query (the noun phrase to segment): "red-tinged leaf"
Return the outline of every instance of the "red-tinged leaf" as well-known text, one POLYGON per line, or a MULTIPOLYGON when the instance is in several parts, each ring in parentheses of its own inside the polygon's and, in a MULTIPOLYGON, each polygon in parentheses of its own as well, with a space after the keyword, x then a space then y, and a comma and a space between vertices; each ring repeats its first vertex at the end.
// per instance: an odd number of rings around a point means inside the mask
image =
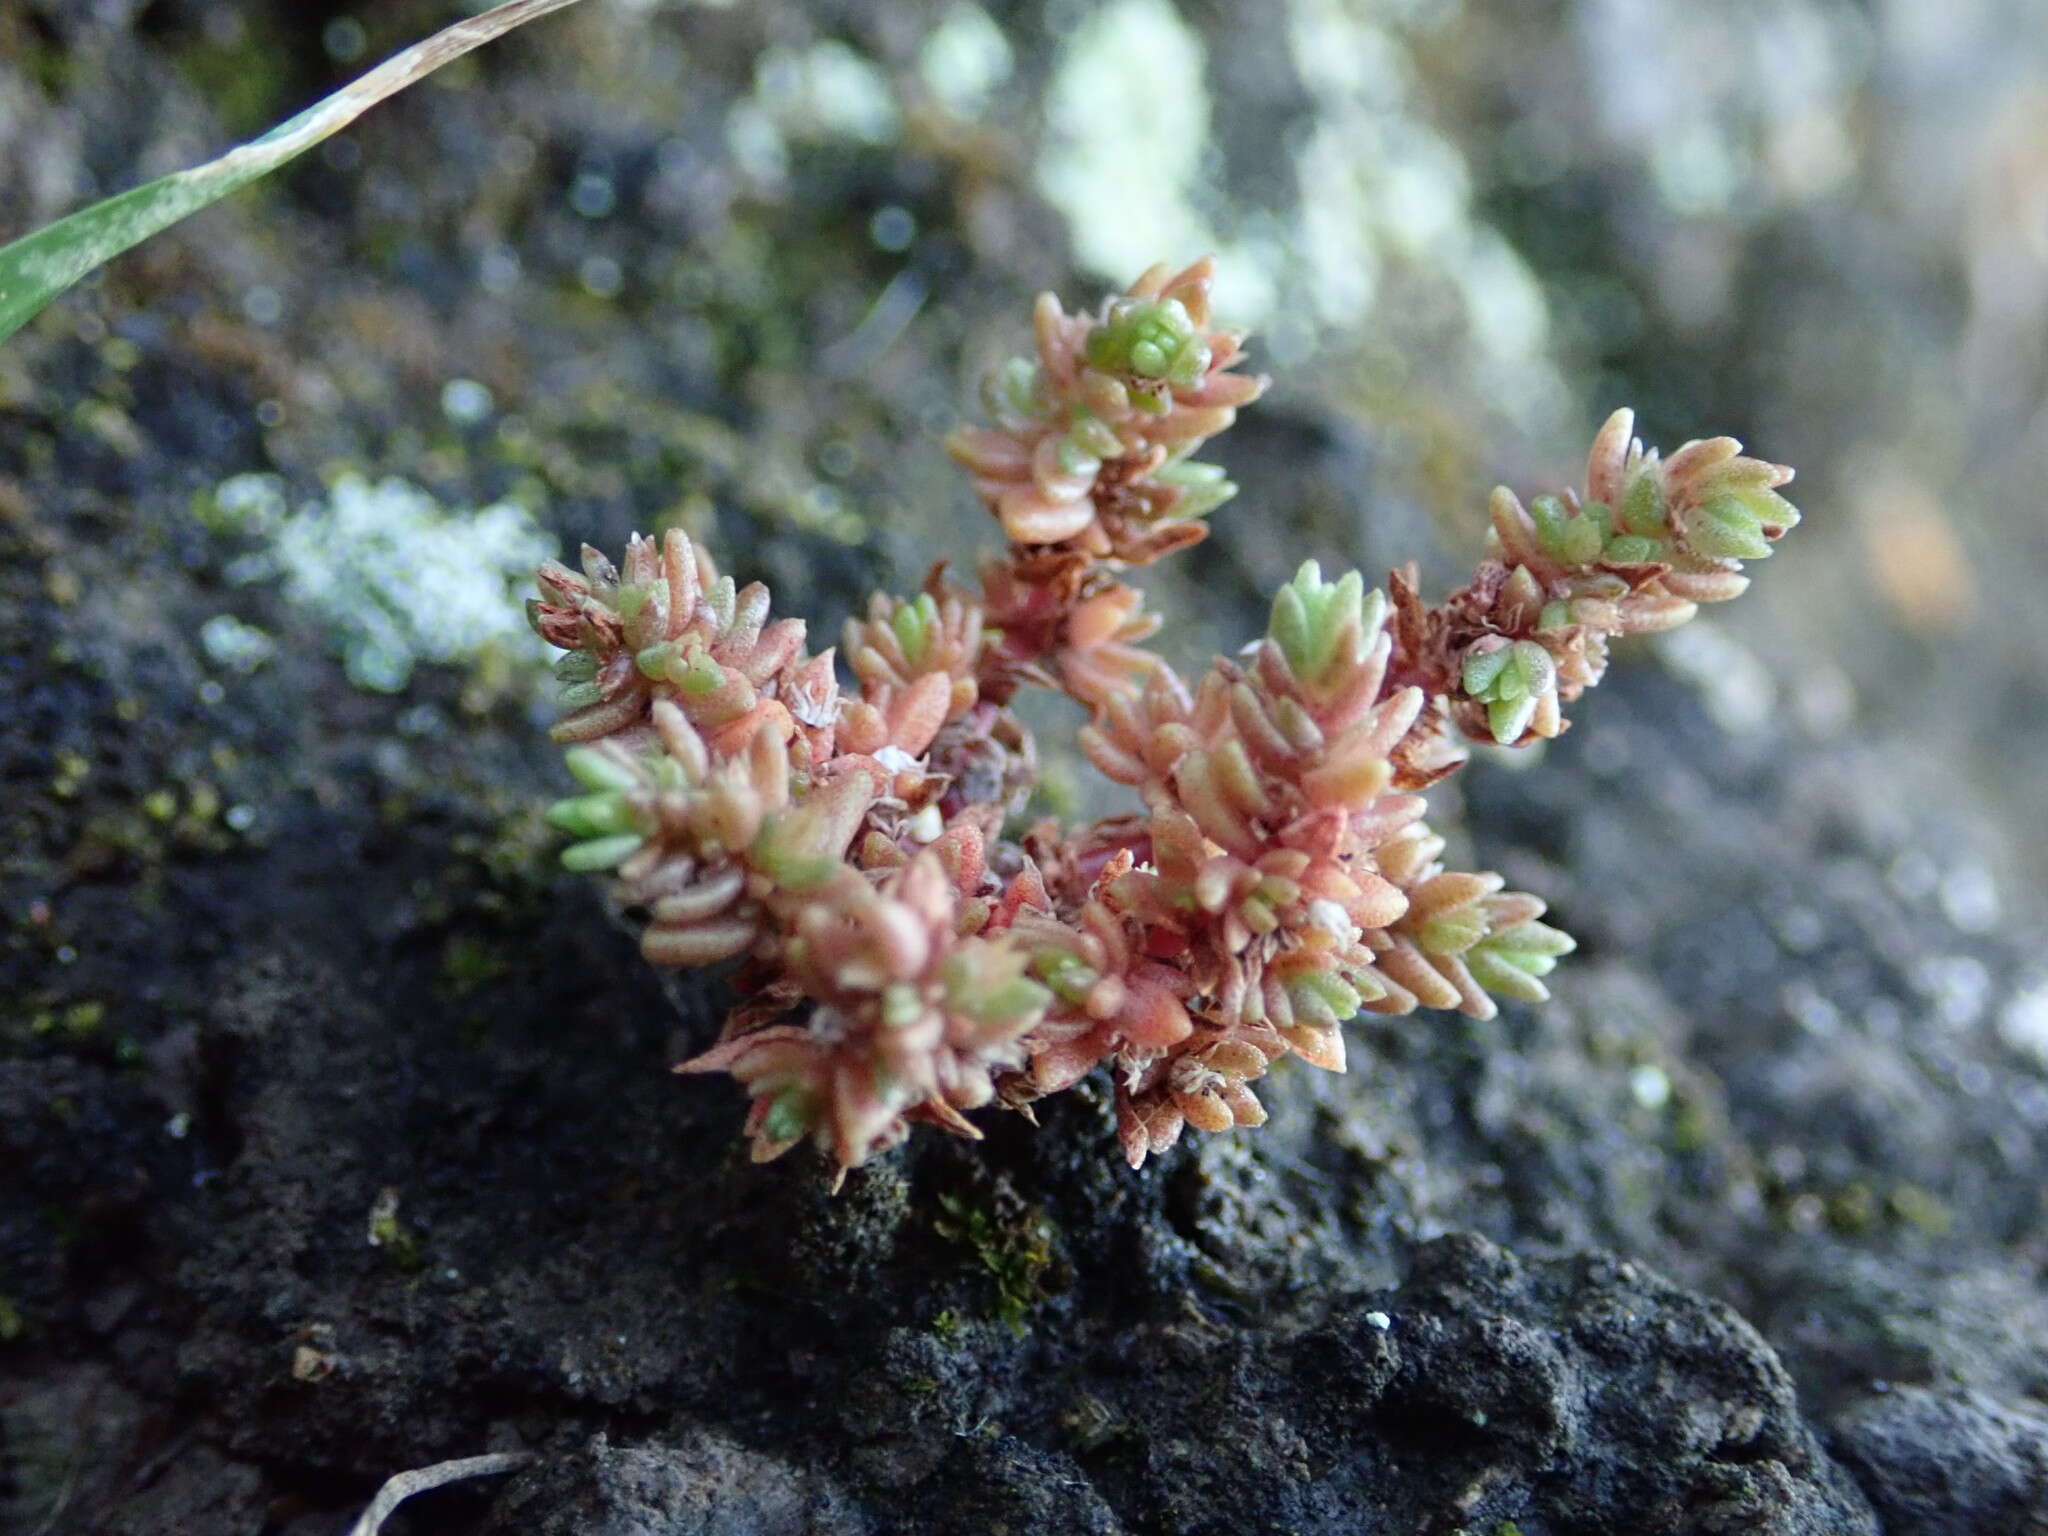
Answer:
POLYGON ((765 1046, 780 1043, 810 1042, 808 1031, 796 1025, 774 1025, 751 1031, 720 1042, 699 1055, 674 1066, 671 1070, 677 1073, 696 1074, 731 1070, 734 1064, 750 1053, 765 1046))

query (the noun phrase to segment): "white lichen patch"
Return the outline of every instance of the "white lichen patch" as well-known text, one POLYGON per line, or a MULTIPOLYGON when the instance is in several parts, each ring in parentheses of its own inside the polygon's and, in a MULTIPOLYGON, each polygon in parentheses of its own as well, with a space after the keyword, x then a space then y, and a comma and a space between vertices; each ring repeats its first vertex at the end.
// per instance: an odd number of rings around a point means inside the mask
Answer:
POLYGON ((1377 325, 1403 347, 1459 346, 1484 378, 1487 397, 1513 416, 1539 420, 1563 391, 1553 359, 1549 303, 1536 276, 1479 208, 1475 179, 1454 139, 1430 123, 1412 54, 1417 45, 1399 18, 1331 0, 1287 0, 1274 14, 1311 110, 1285 134, 1295 183, 1291 205, 1267 188, 1249 204, 1220 153, 1211 120, 1223 104, 1205 37, 1167 0, 1108 0, 1071 31, 1061 46, 1045 100, 1047 134, 1035 169, 1040 190, 1065 216, 1079 263, 1105 279, 1127 281, 1164 252, 1181 261, 1207 251, 1219 257, 1218 312, 1259 332, 1260 354, 1282 364, 1304 359, 1322 345, 1377 325))
MULTIPOLYGON (((1204 46, 1198 35, 1166 0, 1114 0, 1080 25, 1061 49, 1046 100, 1048 141, 1037 168, 1040 189, 1066 216, 1079 259, 1096 272, 1128 281, 1164 251, 1193 255, 1225 244, 1195 205, 1211 121, 1204 46)), ((1218 293, 1232 315, 1256 320, 1239 297, 1218 293)), ((1224 261, 1221 272, 1233 277, 1243 264, 1224 261)))
POLYGON ((1913 966, 1910 978, 1916 990, 1933 1004, 1937 1022, 1950 1030, 1960 1030, 1975 1024, 1983 1015, 1990 1002, 1992 987, 1989 971, 1982 961, 1970 954, 1929 956, 1913 966))
POLYGON ((2009 1047, 2024 1054, 2043 1066, 2048 1068, 2048 978, 2021 989, 2007 1001, 1999 1016, 1998 1029, 2000 1036, 2009 1047))
POLYGON ((1638 1105, 1647 1110, 1658 1110, 1663 1108, 1671 1099, 1672 1085, 1667 1074, 1659 1067, 1649 1064, 1634 1067, 1627 1076, 1631 1096, 1638 1105))
POLYGON ((208 657, 217 664, 237 673, 247 674, 256 670, 275 653, 275 642, 261 629, 243 622, 231 614, 222 613, 214 617, 201 626, 199 639, 208 657))
POLYGON ((353 683, 378 692, 401 692, 419 663, 472 664, 493 656, 539 662, 547 650, 524 624, 520 598, 537 564, 555 554, 555 541, 515 502, 500 502, 473 512, 446 508, 421 488, 394 477, 375 484, 353 474, 337 480, 327 497, 292 509, 275 476, 247 475, 225 482, 213 497, 212 520, 216 526, 265 539, 267 546, 230 564, 227 575, 236 583, 279 579, 289 597, 312 612, 329 632, 353 683))
POLYGON ((918 71, 928 90, 946 107, 960 116, 973 116, 985 107, 995 90, 1009 78, 1014 68, 1013 50, 1000 28, 980 6, 962 1, 950 6, 919 48, 918 71))
POLYGON ((827 40, 802 50, 783 47, 769 48, 759 60, 752 92, 727 112, 726 141, 739 166, 757 181, 776 184, 787 176, 790 144, 833 139, 875 145, 891 142, 901 131, 900 113, 890 81, 880 67, 842 42, 827 40))

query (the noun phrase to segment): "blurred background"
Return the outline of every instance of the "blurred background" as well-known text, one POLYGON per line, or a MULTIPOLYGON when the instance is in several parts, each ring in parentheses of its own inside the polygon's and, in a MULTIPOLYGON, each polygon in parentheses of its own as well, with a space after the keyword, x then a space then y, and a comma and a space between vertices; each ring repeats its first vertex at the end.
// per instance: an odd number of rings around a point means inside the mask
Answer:
MULTIPOLYGON (((1448 580, 1479 545, 1487 487, 1567 482, 1599 417, 1626 402, 1653 443, 1725 431, 1798 470, 1806 522, 1743 602, 1673 643, 1732 724, 1789 709, 1826 730, 1854 718, 1986 796, 2021 829, 2048 811, 2036 762, 2048 745, 2044 388, 2048 359, 2048 33, 2034 0, 1563 0, 1513 5, 1434 0, 1064 0, 1008 5, 960 0, 588 0, 454 66, 275 178, 119 263, 0 358, 0 404, 53 387, 59 353, 104 436, 150 387, 121 351, 166 338, 249 379, 256 409, 172 392, 191 439, 158 467, 247 540, 239 576, 326 606, 358 684, 403 688, 415 659, 456 660, 498 632, 487 615, 445 637, 361 634, 364 602, 335 546, 508 504, 545 540, 616 542, 629 527, 680 520, 777 585, 785 607, 835 616, 873 574, 903 587, 935 556, 966 557, 989 532, 939 447, 981 367, 1024 344, 1027 297, 1046 286, 1081 304, 1155 260, 1219 255, 1222 312, 1249 327, 1275 393, 1217 448, 1245 489, 1198 556, 1153 574, 1186 659, 1237 640, 1268 589, 1305 553, 1379 569, 1418 551, 1448 580)), ((219 153, 463 12, 446 0, 0 0, 0 233, 16 234, 92 198, 219 153)), ((208 649, 230 666, 260 662, 265 623, 227 603, 208 649)), ((528 528, 511 513, 480 546, 447 544, 448 559, 529 557, 528 528)), ((2030 881, 2048 867, 2041 840, 2016 834, 1996 879, 2030 881)))

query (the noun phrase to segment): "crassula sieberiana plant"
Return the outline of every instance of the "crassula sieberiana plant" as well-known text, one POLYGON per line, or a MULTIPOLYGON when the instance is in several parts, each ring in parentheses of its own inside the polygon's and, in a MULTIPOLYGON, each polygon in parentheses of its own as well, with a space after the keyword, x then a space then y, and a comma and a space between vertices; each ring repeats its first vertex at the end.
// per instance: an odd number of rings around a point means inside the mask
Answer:
POLYGON ((642 952, 661 968, 741 962, 735 1007, 717 1043, 678 1070, 730 1073, 752 1099, 746 1130, 758 1160, 811 1141, 841 1174, 897 1143, 920 1121, 972 1138, 975 1110, 1029 1106, 1101 1069, 1113 1085, 1120 1144, 1134 1167, 1184 1134, 1260 1124, 1257 1082, 1288 1056, 1341 1072, 1352 1016, 1450 1008, 1486 1020, 1500 999, 1544 1000, 1543 978, 1573 943, 1496 874, 1448 869, 1419 792, 1458 767, 1474 743, 1516 746, 1563 731, 1565 707, 1602 676, 1613 637, 1669 628, 1744 589, 1743 560, 1765 557, 1798 515, 1776 492, 1792 475, 1715 437, 1659 457, 1617 411, 1594 439, 1582 488, 1530 499, 1495 491, 1487 547, 1469 584, 1427 605, 1412 567, 1393 573, 1386 594, 1308 563, 1274 597, 1267 633, 1190 681, 1146 645, 1158 624, 1124 574, 1203 539, 1206 519, 1237 489, 1193 455, 1266 385, 1240 370, 1244 338, 1211 322, 1209 262, 1156 270, 1090 313, 1039 300, 1034 353, 996 369, 984 393, 989 424, 958 431, 949 446, 1007 539, 969 585, 935 569, 914 597, 877 596, 832 649, 813 653, 802 621, 773 618, 762 585, 736 586, 687 535, 632 539, 619 565, 586 548, 580 571, 550 563, 531 615, 561 659, 568 767, 586 791, 553 807, 569 868, 608 874, 620 905, 643 916, 642 952), (1033 739, 1008 706, 1022 688, 1055 689, 1087 710, 1079 748, 1138 808, 1088 825, 1016 824, 1036 775, 1033 739))

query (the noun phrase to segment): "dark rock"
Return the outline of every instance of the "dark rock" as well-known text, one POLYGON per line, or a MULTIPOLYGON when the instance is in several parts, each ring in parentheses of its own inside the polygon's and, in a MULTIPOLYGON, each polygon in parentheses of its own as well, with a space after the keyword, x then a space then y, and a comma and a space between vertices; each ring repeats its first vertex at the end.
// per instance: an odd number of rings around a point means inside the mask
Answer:
POLYGON ((2048 1417, 2037 1404, 2007 1404, 1964 1390, 1904 1386, 1865 1399, 1834 1419, 1830 1435, 1842 1460, 1868 1496, 1888 1536, 1974 1536, 1987 1531, 2032 1536, 2048 1531, 2048 1417))
MULTIPOLYGON (((1791 1382, 1764 1341, 1729 1308, 1692 1296, 1631 1262, 1600 1255, 1523 1262, 1473 1236, 1452 1236, 1422 1246, 1403 1288, 1382 1298, 1361 1298, 1297 1345, 1302 1358, 1357 1360, 1363 1368, 1338 1370, 1360 1384, 1342 1412, 1316 1427, 1313 1443, 1343 1445, 1317 1484, 1352 1488, 1387 1511, 1383 1525, 1360 1515, 1352 1530, 1400 1530, 1399 1512, 1487 1531, 1512 1520, 1534 1530, 1876 1532, 1861 1495, 1820 1449, 1799 1415, 1791 1382)), ((1298 1379, 1275 1392, 1299 1405, 1304 1398, 1298 1379)))
POLYGON ((819 1473, 796 1468, 706 1431, 683 1433, 659 1446, 619 1447, 600 1433, 581 1451, 547 1461, 518 1476, 497 1501, 483 1536, 759 1536, 785 1532, 792 1536, 864 1536, 876 1528, 870 1521, 856 1516, 842 1495, 819 1473))

